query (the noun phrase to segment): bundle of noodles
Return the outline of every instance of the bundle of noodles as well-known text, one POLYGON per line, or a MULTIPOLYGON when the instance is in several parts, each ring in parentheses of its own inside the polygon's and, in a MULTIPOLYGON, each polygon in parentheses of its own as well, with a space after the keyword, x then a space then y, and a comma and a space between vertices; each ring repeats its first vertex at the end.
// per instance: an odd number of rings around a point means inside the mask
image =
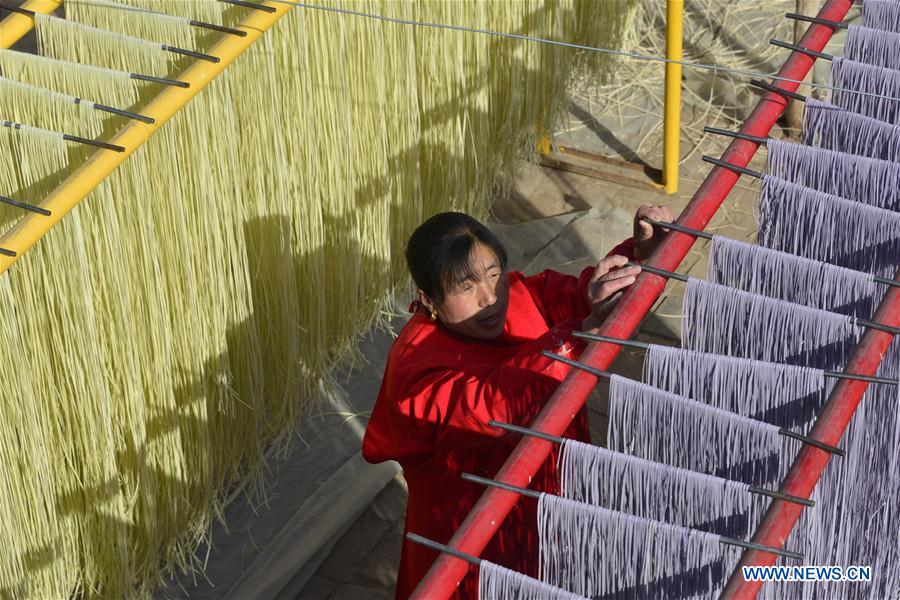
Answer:
POLYGON ((525 600, 586 600, 585 598, 528 576, 487 561, 481 561, 479 565, 478 586, 478 599, 483 600, 504 600, 508 599, 525 600))
POLYGON ((144 39, 185 49, 193 49, 198 46, 204 30, 191 28, 189 18, 176 16, 160 11, 162 7, 158 4, 154 7, 133 5, 105 0, 66 0, 66 16, 68 20, 110 31, 128 31, 131 35, 144 39))
MULTIPOLYGON (((7 193, 1 194, 22 202, 34 203, 34 198, 52 190, 68 160, 69 145, 56 132, 26 124, 18 123, 13 126, 0 126, 0 150, 4 159, 0 164, 0 185, 7 193)), ((21 211, 6 204, 0 204, 0 224, 5 230, 14 221, 21 211)))
POLYGON ((109 114, 96 111, 88 102, 76 102, 76 97, 53 92, 12 79, 0 76, 0 92, 4 99, 2 111, 4 120, 22 122, 32 118, 39 119, 29 124, 40 128, 88 138, 98 137, 103 131, 103 121, 109 114), (47 102, 49 111, 36 115, 30 108, 41 102, 47 102))
POLYGON ((92 66, 74 62, 62 61, 48 57, 0 49, 0 72, 7 78, 60 93, 100 101, 97 93, 102 93, 103 103, 121 108, 137 105, 141 92, 149 90, 155 94, 155 87, 143 84, 131 78, 127 72, 92 66))
MULTIPOLYGON (((14 276, 0 278, 0 295, 4 309, 0 333, 3 338, 1 355, 5 365, 0 403, 5 426, 0 429, 0 452, 2 456, 0 510, 4 520, 2 539, 4 551, 0 560, 0 596, 5 597, 26 597, 36 589, 52 597, 67 597, 77 581, 80 567, 79 524, 66 517, 72 510, 72 504, 60 505, 53 493, 73 488, 77 483, 86 486, 103 485, 115 472, 114 455, 105 431, 69 431, 92 420, 98 407, 96 402, 68 403, 60 407, 54 406, 59 371, 66 356, 76 347, 61 347, 56 356, 48 355, 40 345, 28 342, 31 336, 60 338, 72 332, 67 321, 43 330, 53 310, 62 318, 71 310, 77 311, 78 298, 52 298, 53 304, 45 304, 46 289, 65 276, 63 272, 37 289, 20 287, 14 276), (93 457, 75 453, 78 445, 71 437, 96 434, 101 435, 93 457), (44 312, 28 320, 9 317, 23 314, 28 302, 43 306, 44 312), (21 368, 33 362, 46 364, 44 370, 21 368)), ((16 130, 0 126, 0 155, 11 158, 0 162, 0 185, 16 187, 23 180, 41 180, 66 164, 67 145, 61 138, 43 130, 26 129, 16 130)), ((0 209, 3 222, 8 223, 13 217, 11 207, 5 206, 0 209)), ((34 254, 42 259, 48 249, 40 248, 34 254)), ((73 220, 65 226, 70 231, 77 225, 73 220)), ((67 234, 62 231, 53 233, 57 238, 67 234)), ((106 530, 115 541, 117 532, 106 530)))
MULTIPOLYGON (((223 6, 219 2, 203 1, 185 2, 181 0, 117 0, 116 4, 172 16, 222 25, 235 25, 246 14, 246 10, 233 6, 223 6)), ((210 35, 211 39, 207 39, 201 45, 208 50, 218 37, 207 32, 203 35, 210 35)))
POLYGON ((538 503, 538 529, 540 537, 540 570, 542 581, 591 598, 661 598, 686 600, 717 597, 739 556, 736 547, 722 545, 720 535, 644 518, 547 494, 541 494, 538 503))
MULTIPOLYGON (((58 475, 57 484, 42 492, 57 509, 57 519, 72 522, 73 540, 53 560, 68 560, 69 551, 84 558, 84 573, 68 582, 69 589, 110 590, 112 595, 122 594, 136 577, 153 574, 150 561, 199 511, 208 492, 189 494, 187 470, 198 469, 192 477, 203 477, 202 465, 182 463, 202 458, 207 447, 183 448, 178 428, 179 407, 175 402, 170 344, 179 341, 172 336, 169 309, 156 270, 154 249, 161 245, 145 238, 155 232, 150 203, 130 204, 119 199, 140 196, 141 187, 111 180, 96 191, 103 204, 94 210, 76 209, 9 275, 19 308, 18 327, 28 327, 23 336, 27 369, 41 376, 41 399, 48 403, 47 414, 61 416, 37 422, 53 442, 49 447, 59 450, 58 465, 73 465, 58 475), (131 547, 140 559, 132 561, 125 551, 131 547), (131 562, 146 571, 130 572, 131 562), (100 254, 109 260, 92 260, 100 254)), ((48 135, 38 161, 29 160, 29 174, 38 181, 63 168, 67 148, 60 138, 48 135), (52 166, 45 163, 54 155, 60 156, 52 166), (53 142, 64 145, 53 154, 53 142)), ((16 399, 19 394, 6 392, 4 398, 16 399)), ((144 177, 149 181, 150 171, 144 167, 144 177)), ((209 485, 196 486, 198 493, 209 485)))
MULTIPOLYGON (((238 325, 247 321, 250 314, 248 265, 241 223, 244 203, 226 174, 237 172, 236 152, 219 152, 210 141, 236 138, 236 127, 226 103, 189 104, 124 168, 129 170, 108 181, 125 183, 133 192, 125 195, 113 194, 109 200, 125 210, 117 223, 134 220, 135 202, 123 203, 122 198, 142 198, 153 216, 129 236, 114 231, 109 215, 95 208, 82 213, 93 221, 94 257, 89 266, 101 271, 94 276, 105 312, 99 321, 110 328, 96 344, 106 349, 110 386, 128 414, 120 420, 124 443, 119 472, 147 474, 123 478, 124 495, 135 498, 134 521, 156 525, 134 531, 130 545, 149 558, 160 552, 185 567, 186 556, 173 556, 167 546, 180 537, 199 535, 206 506, 213 504, 220 489, 258 446, 259 425, 252 412, 263 400, 259 392, 260 354, 257 338, 238 325), (148 265, 140 255, 132 257, 133 265, 106 257, 120 256, 129 240, 149 238, 141 253, 152 251, 148 265), (143 296, 129 299, 130 279, 143 270, 142 281, 154 287, 150 302, 141 307, 143 296), (123 351, 121 339, 132 339, 135 330, 149 339, 123 351), (143 321, 139 316, 164 311, 163 319, 143 321), (161 380, 146 382, 148 370, 160 374, 161 380), (160 359, 153 367, 143 361, 152 356, 160 359), (141 310, 128 313, 121 308, 137 305, 141 310), (155 348, 170 346, 157 354, 155 348)), ((112 33, 50 18, 37 22, 43 50, 58 59, 86 62, 113 69, 137 63, 141 72, 165 76, 174 60, 154 44, 125 37, 133 32, 112 33)), ((171 38, 188 37, 187 25, 162 21, 158 24, 171 38)), ((121 584, 113 571, 103 571, 111 580, 99 580, 95 586, 104 591, 121 584)), ((148 570, 137 579, 145 581, 155 569, 148 561, 137 562, 148 570)), ((104 549, 110 555, 121 550, 110 546, 104 549)))
MULTIPOLYGON (((0 397, 12 431, 0 434, 0 454, 18 459, 4 465, 3 486, 14 491, 0 499, 0 517, 18 527, 0 536, 10 550, 0 560, 0 589, 24 596, 55 597, 78 594, 118 597, 146 593, 157 584, 161 569, 197 567, 192 555, 232 480, 258 474, 263 450, 297 422, 307 400, 328 384, 334 364, 352 354, 358 335, 380 319, 392 292, 407 281, 402 250, 411 229, 433 212, 455 208, 483 215, 496 175, 510 168, 517 151, 552 124, 576 55, 555 47, 299 9, 286 16, 137 151, 3 276, 0 346, 19 350, 16 360, 0 361, 0 397)), ((69 22, 42 16, 36 22, 43 58, 0 51, 1 75, 28 85, 125 109, 140 110, 162 87, 128 78, 128 73, 174 78, 189 60, 161 50, 160 43, 207 51, 219 37, 191 29, 184 21, 121 8, 106 0, 102 4, 79 2, 68 8, 69 22)), ((481 0, 380 2, 341 3, 341 7, 400 17, 615 46, 629 2, 494 3, 481 0)), ((73 153, 84 151, 43 130, 0 130, 7 171, 0 171, 5 194, 36 203, 82 164, 73 153)), ((79 123, 83 109, 45 91, 18 95, 14 109, 22 122, 66 132, 67 126, 107 140, 125 119, 96 114, 79 123)), ((248 11, 218 2, 167 3, 121 0, 123 4, 232 26, 248 11)), ((4 232, 19 214, 2 209, 4 232)))

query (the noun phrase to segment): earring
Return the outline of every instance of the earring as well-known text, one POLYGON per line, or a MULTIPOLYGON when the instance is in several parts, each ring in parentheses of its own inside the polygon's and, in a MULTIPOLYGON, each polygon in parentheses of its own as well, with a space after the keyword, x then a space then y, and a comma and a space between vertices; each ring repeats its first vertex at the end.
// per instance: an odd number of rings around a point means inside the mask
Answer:
POLYGON ((437 317, 437 313, 435 309, 433 307, 429 310, 431 310, 430 315, 431 320, 436 321, 437 317))

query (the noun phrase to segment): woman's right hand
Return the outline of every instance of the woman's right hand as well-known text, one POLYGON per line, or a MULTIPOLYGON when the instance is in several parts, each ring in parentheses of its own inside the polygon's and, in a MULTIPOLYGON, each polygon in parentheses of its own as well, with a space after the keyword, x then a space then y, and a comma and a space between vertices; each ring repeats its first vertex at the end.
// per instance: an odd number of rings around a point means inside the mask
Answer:
POLYGON ((587 288, 588 300, 591 306, 591 313, 584 321, 582 325, 582 331, 596 330, 600 326, 624 293, 624 289, 633 283, 640 272, 640 266, 633 266, 621 268, 629 262, 628 258, 618 255, 613 255, 603 259, 598 263, 594 274, 590 280, 587 288))

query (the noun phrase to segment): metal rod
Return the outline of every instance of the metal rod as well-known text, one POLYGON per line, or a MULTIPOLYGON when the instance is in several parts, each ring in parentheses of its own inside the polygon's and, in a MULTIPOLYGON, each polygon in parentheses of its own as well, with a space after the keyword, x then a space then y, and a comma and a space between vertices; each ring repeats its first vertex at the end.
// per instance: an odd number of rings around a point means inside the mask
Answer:
POLYGON ((466 473, 462 473, 461 478, 464 480, 489 486, 494 487, 525 496, 539 499, 543 493, 538 491, 511 485, 503 482, 466 473))
MULTIPOLYGON (((494 427, 520 434, 538 438, 552 443, 561 444, 565 442, 566 438, 555 436, 529 428, 491 420, 487 423, 494 427)), ((788 495, 777 491, 760 488, 756 486, 749 486, 747 490, 751 493, 776 498, 810 507, 815 506, 815 501, 788 495)))
POLYGON ((190 88, 190 83, 182 81, 175 80, 133 73, 129 73, 129 77, 136 80, 154 83, 172 87, 186 88, 190 88))
POLYGON ((19 6, 0 1, 0 8, 23 15, 28 16, 33 18, 37 12, 22 8, 19 6))
POLYGON ((755 136, 738 132, 734 132, 724 129, 706 126, 704 128, 704 132, 736 138, 745 140, 762 145, 768 144, 769 139, 765 137, 755 136))
MULTIPOLYGON (((488 488, 454 533, 450 545, 476 555, 488 544, 514 506, 517 498, 494 488, 488 488)), ((533 423, 534 427, 549 433, 563 434, 596 386, 596 378, 580 370, 573 370, 552 394, 533 423)), ((655 277, 640 278, 628 289, 601 326, 599 333, 617 338, 627 339, 632 336, 642 320, 654 306, 665 288, 665 280, 655 277)), ((738 179, 724 169, 713 169, 706 176, 677 220, 684 225, 700 228, 707 224, 736 185, 738 179)), ((411 600, 445 600, 451 597, 466 574, 468 565, 449 556, 440 555, 432 565, 411 596, 411 600)), ((494 477, 503 481, 526 481, 542 468, 552 448, 540 440, 524 437, 494 477)), ((648 261, 651 265, 676 270, 697 240, 688 236, 665 236, 648 261)), ((756 135, 768 135, 784 108, 778 102, 758 100, 741 130, 756 135)), ((620 349, 610 344, 591 344, 580 356, 586 363, 602 369, 611 364, 620 349)), ((808 57, 794 52, 778 70, 777 76, 799 82, 803 80, 813 64, 808 57)), ((736 138, 722 156, 745 166, 756 153, 759 146, 736 138)), ((822 50, 834 33, 828 27, 810 27, 801 42, 808 47, 822 50)), ((850 6, 849 0, 827 0, 819 15, 825 18, 843 19, 850 6)), ((790 512, 791 522, 785 524, 787 531, 780 539, 785 540, 802 507, 774 500, 773 505, 790 512)), ((734 583, 748 590, 741 598, 749 598, 763 583, 742 581, 739 568, 734 583)), ((866 353, 877 364, 885 349, 879 348, 866 353)), ((825 463, 821 452, 810 452, 810 457, 819 463, 825 463)), ((900 290, 890 288, 889 297, 897 296, 896 306, 900 306, 900 290)), ((760 554, 760 559, 766 565, 775 559, 771 554, 760 554)), ((868 332, 874 336, 889 337, 879 332, 868 332)), ((778 540, 771 540, 770 545, 778 545, 778 540)), ((809 497, 810 492, 796 494, 809 497)), ((744 557, 754 554, 749 549, 744 557)))
POLYGON ((190 50, 180 48, 168 45, 162 45, 161 48, 165 51, 198 59, 207 61, 213 63, 217 63, 221 60, 218 57, 190 50))
POLYGON ((720 536, 719 541, 722 544, 736 546, 770 553, 776 555, 799 560, 803 560, 804 556, 800 553, 757 544, 752 542, 748 542, 724 536, 720 536))
POLYGON ((680 63, 683 57, 684 2, 671 0, 666 2, 666 58, 669 62, 665 63, 663 145, 663 183, 668 194, 678 193, 680 158, 681 116, 682 108, 682 67, 680 63))
POLYGON ((150 117, 129 111, 123 110, 97 103, 93 103, 93 108, 100 111, 106 112, 148 124, 154 124, 156 120, 150 117))
POLYGON ((488 425, 501 429, 538 438, 552 443, 561 444, 565 441, 565 438, 552 435, 525 427, 497 421, 489 420, 488 425))
POLYGON ((674 223, 655 220, 648 217, 643 217, 640 219, 654 225, 667 228, 701 238, 706 239, 713 239, 714 235, 701 230, 685 227, 674 223))
POLYGON ((829 371, 824 371, 822 376, 830 378, 852 380, 863 381, 871 383, 894 385, 900 385, 899 381, 881 377, 829 371))
POLYGON ((850 26, 847 22, 839 21, 835 21, 788 12, 784 15, 787 18, 807 22, 828 26, 837 29, 846 29, 850 26))
POLYGON ((703 155, 702 160, 709 163, 725 168, 738 173, 747 175, 759 179, 763 178, 763 173, 759 172, 724 161, 707 155, 703 155))
POLYGON ((405 535, 407 539, 436 551, 448 554, 466 561, 474 565, 480 565, 482 561, 478 558, 445 545, 438 543, 414 533, 410 532, 405 535))
MULTIPOLYGON (((113 114, 134 120, 150 124, 156 123, 154 119, 137 113, 116 108, 97 103, 93 103, 92 107, 97 110, 113 114)), ((85 101, 80 98, 75 98, 75 104, 80 104, 85 101)))
POLYGON ((808 49, 797 45, 791 44, 775 39, 771 39, 770 44, 787 49, 805 54, 812 57, 821 58, 830 61, 834 60, 834 56, 829 54, 808 49))
POLYGON ((761 89, 778 94, 785 97, 803 102, 807 101, 807 96, 786 90, 772 84, 756 79, 751 79, 750 84, 761 89))
POLYGON ((630 262, 625 265, 626 267, 635 266, 640 267, 644 271, 664 277, 673 279, 684 282, 689 282, 689 277, 681 274, 638 263, 630 262))
MULTIPOLYGON (((68 134, 61 134, 62 139, 73 142, 92 146, 118 152, 124 152, 125 148, 122 146, 85 138, 68 134)), ((22 130, 22 124, 11 121, 1 121, 0 125, 13 129, 22 130)))
POLYGON ((45 216, 50 216, 51 212, 41 207, 34 205, 21 202, 5 196, 0 195, 0 202, 9 205, 28 211, 45 216))
POLYGON ((545 350, 540 353, 544 356, 550 358, 584 371, 590 373, 595 376, 601 378, 610 378, 612 373, 598 369, 589 365, 545 350))
POLYGON ((894 280, 888 278, 877 276, 873 276, 873 280, 874 282, 894 287, 900 287, 900 281, 894 280))
POLYGON ((0 255, 2 255, 10 257, 15 257, 17 254, 13 251, 0 247, 0 255))
POLYGON ((244 7, 271 13, 275 12, 276 8, 256 3, 248 2, 241 0, 219 0, 219 1, 230 4, 244 7))
POLYGON ((125 147, 100 141, 80 137, 67 134, 63 134, 62 136, 64 140, 83 144, 118 152, 125 152, 125 147))
POLYGON ((864 319, 854 318, 854 322, 864 327, 881 331, 895 335, 900 334, 900 328, 887 325, 873 321, 864 319))
POLYGON ((779 491, 770 490, 752 485, 748 487, 748 492, 769 497, 810 507, 815 507, 815 501, 783 493, 779 491))
POLYGON ((189 25, 200 28, 207 29, 241 37, 245 37, 247 35, 246 31, 236 29, 211 23, 194 20, 190 20, 189 25))
POLYGON ((840 448, 825 443, 807 436, 793 432, 785 428, 780 428, 777 432, 781 435, 800 441, 805 444, 813 446, 830 453, 842 457, 846 456, 846 451, 840 448))
POLYGON ((645 349, 649 349, 652 344, 631 340, 624 340, 607 336, 579 331, 573 331, 572 333, 573 337, 579 338, 591 341, 606 342, 624 346, 645 349))

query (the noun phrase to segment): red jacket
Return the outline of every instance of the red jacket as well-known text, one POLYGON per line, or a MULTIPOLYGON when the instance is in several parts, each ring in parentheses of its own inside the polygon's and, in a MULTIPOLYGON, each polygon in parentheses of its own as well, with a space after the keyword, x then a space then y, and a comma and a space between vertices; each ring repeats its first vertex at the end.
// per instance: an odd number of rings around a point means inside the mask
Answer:
MULTIPOLYGON (((542 349, 575 357, 583 345, 569 336, 590 312, 586 289, 594 267, 588 267, 577 278, 548 270, 530 277, 511 271, 508 311, 503 335, 490 343, 454 334, 418 310, 404 327, 390 350, 380 391, 363 440, 363 456, 371 463, 397 459, 403 468, 409 491, 405 530, 444 544, 449 541, 485 488, 459 478, 464 471, 493 479, 520 438, 487 425, 490 419, 528 426, 571 368, 540 355, 542 349)), ((522 497, 480 557, 531 576, 537 576, 536 500, 522 497)), ((436 558, 438 553, 404 539, 395 598, 404 599, 410 595, 436 558)), ((553 452, 530 486, 534 489, 553 493, 558 492, 557 447, 553 452)), ((590 436, 587 413, 583 407, 564 435, 588 443, 590 436)), ((471 569, 458 589, 458 598, 477 598, 476 569, 471 569)), ((611 253, 633 256, 633 240, 627 240, 611 253)))

